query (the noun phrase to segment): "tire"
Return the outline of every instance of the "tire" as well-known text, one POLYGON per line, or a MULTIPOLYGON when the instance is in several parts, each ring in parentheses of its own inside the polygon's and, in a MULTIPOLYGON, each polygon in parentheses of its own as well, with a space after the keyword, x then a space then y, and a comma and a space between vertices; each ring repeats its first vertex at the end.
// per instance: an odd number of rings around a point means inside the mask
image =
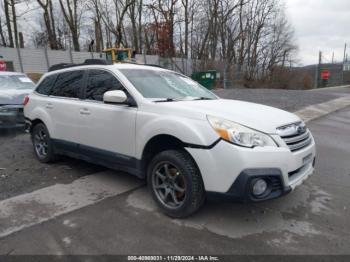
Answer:
POLYGON ((43 123, 37 123, 33 128, 31 134, 34 152, 38 160, 43 163, 47 163, 52 162, 56 160, 56 156, 54 153, 53 144, 48 131, 46 127, 43 123))
POLYGON ((203 205, 205 198, 205 191, 201 175, 194 161, 186 151, 182 150, 167 150, 169 151, 164 151, 155 156, 148 166, 147 175, 147 180, 149 189, 153 198, 163 213, 174 218, 184 218, 194 213, 203 205))

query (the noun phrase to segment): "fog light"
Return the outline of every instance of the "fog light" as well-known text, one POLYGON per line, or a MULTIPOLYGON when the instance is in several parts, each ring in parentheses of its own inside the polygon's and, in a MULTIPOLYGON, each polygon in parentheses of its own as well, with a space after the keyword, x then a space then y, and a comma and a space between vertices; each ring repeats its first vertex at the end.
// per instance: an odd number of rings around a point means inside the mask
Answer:
POLYGON ((253 191, 252 193, 256 196, 260 196, 264 194, 267 190, 268 186, 267 187, 267 182, 263 179, 257 179, 253 181, 253 186, 252 191, 253 191))

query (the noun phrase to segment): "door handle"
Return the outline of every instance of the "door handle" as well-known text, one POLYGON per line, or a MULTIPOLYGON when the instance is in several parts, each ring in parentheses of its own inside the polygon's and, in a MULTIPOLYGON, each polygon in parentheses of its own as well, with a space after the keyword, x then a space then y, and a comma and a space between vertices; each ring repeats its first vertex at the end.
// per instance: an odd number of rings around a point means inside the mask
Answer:
POLYGON ((54 107, 52 103, 47 103, 46 106, 47 109, 53 109, 53 107, 54 107))
POLYGON ((82 108, 84 109, 80 109, 80 114, 83 115, 90 115, 90 111, 86 108, 82 108))

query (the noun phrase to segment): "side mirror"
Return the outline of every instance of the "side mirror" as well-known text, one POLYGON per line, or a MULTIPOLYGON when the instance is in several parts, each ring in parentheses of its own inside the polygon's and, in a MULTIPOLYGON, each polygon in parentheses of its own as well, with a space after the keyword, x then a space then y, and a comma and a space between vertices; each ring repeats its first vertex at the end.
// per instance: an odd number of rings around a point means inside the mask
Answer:
POLYGON ((124 91, 120 90, 114 90, 112 91, 108 91, 104 93, 103 97, 103 101, 106 103, 124 104, 126 103, 128 99, 127 96, 124 91))

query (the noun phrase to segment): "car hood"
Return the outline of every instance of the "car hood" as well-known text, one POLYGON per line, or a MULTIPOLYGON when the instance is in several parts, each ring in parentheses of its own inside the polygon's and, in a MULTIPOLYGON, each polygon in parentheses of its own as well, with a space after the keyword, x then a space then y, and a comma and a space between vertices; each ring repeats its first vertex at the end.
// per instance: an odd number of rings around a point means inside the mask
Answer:
POLYGON ((6 89, 8 90, 0 90, 0 105, 20 105, 23 103, 24 97, 33 91, 34 90, 28 89, 18 90, 14 89, 12 90, 6 89))
POLYGON ((283 110, 263 105, 247 102, 235 100, 217 99, 219 100, 207 100, 185 101, 163 103, 164 106, 169 107, 173 107, 177 109, 173 111, 175 113, 181 107, 183 115, 190 116, 199 115, 204 116, 209 115, 218 117, 235 122, 248 127, 267 133, 272 134, 276 134, 276 128, 285 125, 301 121, 299 117, 294 114, 287 112, 283 110))

